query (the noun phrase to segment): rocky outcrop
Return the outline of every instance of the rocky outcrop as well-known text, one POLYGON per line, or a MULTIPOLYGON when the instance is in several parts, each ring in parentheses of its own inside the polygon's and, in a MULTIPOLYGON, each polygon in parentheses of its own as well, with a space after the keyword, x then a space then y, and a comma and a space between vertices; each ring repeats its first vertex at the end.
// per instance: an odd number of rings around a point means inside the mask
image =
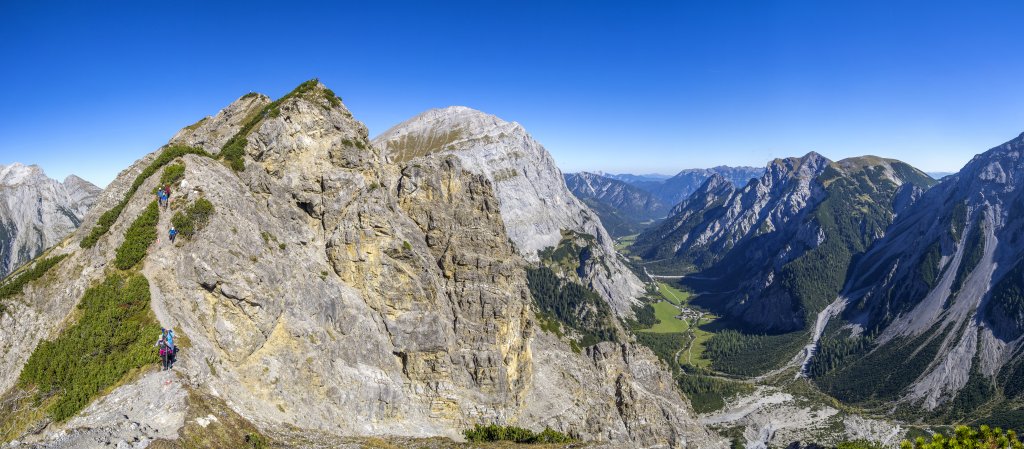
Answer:
POLYGON ((8 166, 0 166, 0 279, 59 242, 81 225, 83 218, 100 193, 100 188, 74 175, 69 176, 62 182, 48 178, 38 166, 15 163, 8 166))
POLYGON ((632 316, 632 304, 643 291, 643 285, 616 255, 611 238, 602 226, 599 218, 569 191, 551 155, 519 125, 466 107, 451 107, 427 111, 390 129, 374 139, 374 146, 382 151, 388 160, 400 163, 455 155, 468 171, 483 175, 493 184, 504 225, 519 254, 531 261, 539 260, 538 251, 558 245, 564 230, 595 236, 597 244, 591 249, 593 258, 601 263, 588 264, 584 272, 585 282, 605 298, 619 316, 632 316))
MULTIPOLYGON (((512 424, 540 430, 546 425, 586 440, 607 442, 618 447, 723 447, 722 441, 700 425, 664 367, 649 351, 626 344, 602 343, 574 353, 567 342, 538 328, 526 279, 526 260, 508 225, 525 226, 526 216, 505 217, 508 200, 501 192, 502 175, 485 169, 487 159, 435 153, 391 160, 379 148, 368 144, 366 130, 324 86, 316 85, 304 95, 287 98, 251 128, 245 148, 244 170, 237 173, 220 161, 197 155, 184 155, 185 174, 171 207, 182 207, 203 197, 215 206, 211 218, 196 235, 173 244, 161 237, 146 256, 142 273, 149 279, 152 307, 162 325, 175 327, 188 342, 176 368, 190 387, 221 398, 235 411, 270 433, 300 430, 340 435, 441 436, 459 438, 462 430, 477 423, 512 424)), ((25 290, 0 328, 0 372, 9 388, 38 339, 56 334, 85 286, 98 281, 130 223, 150 201, 158 175, 146 180, 109 231, 89 250, 70 244, 60 250, 71 254, 54 269, 54 282, 25 290)), ((205 145, 231 133, 249 114, 224 114, 222 129, 202 128, 174 137, 205 145)), ((98 204, 115 204, 153 154, 120 174, 98 204)), ((515 149, 492 147, 486 157, 516 159, 515 149)), ((554 212, 539 217, 542 229, 556 221, 565 218, 554 212)), ((574 210, 583 226, 596 219, 583 207, 574 210)), ((548 167, 536 166, 522 174, 536 180, 548 167)), ((523 197, 520 204, 539 209, 544 201, 523 197)), ((163 212, 158 228, 167 229, 171 213, 163 212)), ((224 111, 245 109, 246 96, 224 111)), ((96 209, 85 222, 94 224, 102 209, 96 209)), ((535 144, 516 132, 525 149, 535 144)), ((557 210, 559 198, 544 198, 557 210)))
POLYGON ((658 219, 664 218, 670 207, 657 200, 651 193, 622 181, 587 172, 564 174, 566 185, 575 196, 585 203, 599 216, 604 227, 612 236, 617 237, 635 234, 658 219))

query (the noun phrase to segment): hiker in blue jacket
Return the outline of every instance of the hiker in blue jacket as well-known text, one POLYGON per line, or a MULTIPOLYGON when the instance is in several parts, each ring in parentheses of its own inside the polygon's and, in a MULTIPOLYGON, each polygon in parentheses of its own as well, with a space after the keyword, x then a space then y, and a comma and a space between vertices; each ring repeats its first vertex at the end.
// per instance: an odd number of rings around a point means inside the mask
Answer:
POLYGON ((166 338, 166 344, 168 348, 169 356, 168 368, 172 367, 176 360, 177 347, 174 343, 174 336, 173 329, 167 329, 166 338))
POLYGON ((174 243, 178 231, 172 226, 169 231, 169 239, 171 243, 174 243))

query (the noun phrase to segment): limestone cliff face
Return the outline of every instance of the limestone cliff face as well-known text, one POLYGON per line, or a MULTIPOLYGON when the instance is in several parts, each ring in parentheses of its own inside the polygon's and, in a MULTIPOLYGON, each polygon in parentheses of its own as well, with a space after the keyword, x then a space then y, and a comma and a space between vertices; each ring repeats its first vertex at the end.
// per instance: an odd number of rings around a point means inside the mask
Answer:
MULTIPOLYGON (((150 281, 153 308, 162 325, 175 327, 190 342, 177 367, 190 384, 223 398, 232 409, 271 432, 301 430, 343 435, 457 436, 475 423, 513 424, 536 429, 546 426, 620 447, 722 447, 722 441, 698 424, 668 373, 649 351, 605 342, 576 353, 564 342, 537 327, 524 271, 528 263, 511 234, 496 175, 449 153, 393 162, 367 140, 366 128, 318 84, 309 94, 284 100, 248 133, 243 172, 235 172, 220 161, 197 155, 184 156, 185 176, 172 201, 172 209, 205 197, 216 208, 207 225, 192 238, 170 244, 163 233, 144 261, 143 272, 150 281)), ((158 176, 153 176, 138 190, 109 232, 92 249, 60 248, 71 255, 53 270, 55 280, 44 289, 29 289, 0 320, 0 388, 9 388, 38 339, 56 334, 85 287, 101 278, 128 225, 150 201, 158 176)), ((267 103, 265 97, 248 95, 193 129, 180 132, 172 141, 192 143, 214 151, 267 103)), ((99 205, 115 205, 155 152, 122 173, 103 195, 99 205)), ((171 213, 163 212, 158 228, 167 230, 171 213)), ((105 209, 99 206, 85 221, 92 224, 105 209)), ((86 236, 87 226, 73 240, 86 236)))
POLYGON ((604 262, 588 264, 584 271, 585 282, 603 296, 620 316, 632 316, 632 303, 643 291, 643 284, 619 259, 614 250, 612 240, 595 214, 569 191, 559 170, 548 152, 519 125, 466 107, 451 107, 427 111, 390 129, 374 139, 374 144, 388 160, 401 163, 429 158, 437 159, 455 155, 470 172, 484 175, 493 184, 506 230, 521 255, 532 262, 538 260, 538 251, 558 245, 564 230, 596 236, 597 244, 592 250, 595 259, 604 262))
POLYGON ((72 174, 63 183, 50 178, 37 166, 15 163, 8 166, 0 165, 0 279, 60 241, 76 229, 100 192, 98 187, 72 174))

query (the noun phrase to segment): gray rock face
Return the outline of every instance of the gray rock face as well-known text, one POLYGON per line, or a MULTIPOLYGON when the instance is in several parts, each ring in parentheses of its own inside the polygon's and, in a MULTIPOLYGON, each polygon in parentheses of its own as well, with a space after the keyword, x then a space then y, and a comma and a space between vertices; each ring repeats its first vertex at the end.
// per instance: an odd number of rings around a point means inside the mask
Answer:
POLYGON ((93 184, 73 175, 61 182, 48 178, 38 166, 17 163, 7 166, 0 165, 0 279, 65 238, 80 225, 86 213, 94 203, 101 190, 93 184))
POLYGON ((622 236, 635 234, 655 220, 665 217, 670 207, 656 199, 651 193, 622 181, 587 172, 564 174, 566 185, 574 195, 589 206, 600 218, 605 229, 613 236, 622 236))
POLYGON ((565 229, 595 236, 598 243, 592 250, 595 259, 604 262, 589 265, 584 274, 585 282, 605 298, 619 316, 632 316, 633 301, 643 292, 643 284, 619 259, 613 247, 613 241, 601 224, 600 219, 568 190, 561 174, 548 152, 517 123, 504 121, 496 117, 466 107, 451 107, 427 111, 390 129, 374 139, 374 146, 380 149, 388 160, 402 162, 455 155, 468 171, 484 175, 494 186, 505 228, 520 254, 530 261, 536 261, 540 250, 557 245, 565 229))
MULTIPOLYGON (((1019 350, 1024 332, 1024 312, 1020 286, 1024 284, 1021 261, 1024 250, 1024 191, 1024 134, 1013 140, 974 157, 959 173, 945 178, 899 216, 887 232, 853 268, 844 293, 847 304, 843 317, 867 333, 878 334, 874 342, 889 352, 901 347, 912 352, 929 345, 924 357, 900 368, 906 382, 896 385, 896 398, 932 410, 957 399, 966 385, 975 385, 966 396, 977 396, 980 387, 987 401, 997 388, 1011 401, 1022 394, 1014 384, 1022 373, 1019 350)), ((859 373, 866 369, 851 361, 849 371, 859 373)))
MULTIPOLYGON (((163 232, 145 259, 142 271, 150 282, 153 310, 163 326, 173 327, 190 342, 176 366, 188 385, 223 399, 235 411, 270 432, 303 429, 340 435, 443 436, 459 438, 462 430, 477 423, 513 424, 538 430, 546 426, 619 447, 725 447, 721 440, 699 424, 662 364, 646 349, 603 343, 575 354, 565 342, 538 329, 525 274, 526 261, 508 230, 499 174, 482 169, 483 160, 442 154, 391 161, 367 141, 366 130, 341 104, 332 104, 319 84, 311 93, 282 102, 279 114, 263 118, 247 137, 245 171, 235 173, 221 162, 192 154, 184 157, 185 175, 175 194, 172 209, 205 197, 216 208, 207 225, 192 238, 169 243, 163 232)), ((130 223, 150 201, 159 175, 148 178, 107 234, 92 249, 60 248, 71 255, 53 269, 57 282, 30 288, 0 321, 0 389, 9 389, 39 338, 56 334, 86 286, 99 280, 130 223)), ((114 204, 155 152, 122 173, 103 194, 99 204, 114 204)), ((206 143, 239 127, 243 114, 231 114, 218 129, 198 127, 187 139, 206 143)), ((105 400, 85 412, 80 421, 102 423, 105 400)), ((162 212, 158 229, 167 230, 172 213, 162 212)), ((96 208, 85 221, 93 224, 103 208, 96 208)), ((89 233, 87 226, 76 234, 76 241, 89 233)), ((239 109, 244 98, 224 111, 239 109)), ((487 156, 500 159, 499 147, 487 156)), ((511 223, 525 223, 525 217, 516 216, 511 223)), ((526 198, 521 205, 544 202, 526 198)))

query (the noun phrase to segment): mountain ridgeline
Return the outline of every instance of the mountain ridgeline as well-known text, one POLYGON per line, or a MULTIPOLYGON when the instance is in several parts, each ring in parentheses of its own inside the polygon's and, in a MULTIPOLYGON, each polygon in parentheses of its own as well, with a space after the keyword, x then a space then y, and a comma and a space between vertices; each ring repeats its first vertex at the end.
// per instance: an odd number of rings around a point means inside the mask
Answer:
POLYGON ((823 389, 843 400, 868 406, 895 402, 925 409, 935 416, 950 421, 979 420, 1020 430, 1024 417, 1019 405, 1024 396, 1024 359, 1020 352, 1024 334, 1024 161, 1024 134, 973 158, 959 173, 946 178, 899 215, 887 232, 852 267, 838 304, 842 310, 828 323, 816 354, 808 366, 809 373, 823 389))
POLYGON ((477 424, 515 425, 549 436, 553 431, 614 447, 725 447, 725 441, 699 423, 668 370, 647 348, 630 343, 619 320, 629 318, 644 286, 616 255, 598 217, 568 191, 549 154, 520 126, 462 106, 428 111, 372 139, 331 89, 311 80, 275 102, 259 93, 245 95, 215 115, 182 129, 164 146, 124 170, 99 197, 68 245, 59 246, 0 302, 0 439, 78 447, 126 441, 177 447, 218 438, 211 447, 257 447, 255 442, 285 438, 301 446, 314 436, 454 437, 477 424), (144 351, 157 337, 148 333, 159 326, 175 328, 181 348, 174 371, 148 371, 157 359, 144 351), (151 193, 166 181, 174 184, 170 207, 158 208, 151 193), (73 335, 88 335, 88 346, 104 356, 63 359, 86 343, 73 335), (172 243, 165 234, 172 224, 189 230, 172 243))
POLYGON ((719 176, 730 181, 733 185, 743 186, 763 173, 763 169, 748 167, 734 167, 720 166, 708 169, 686 169, 671 177, 640 176, 634 175, 607 175, 584 172, 565 175, 565 181, 572 193, 584 202, 599 215, 605 228, 616 238, 639 233, 667 215, 673 207, 688 197, 708 179, 714 176, 719 176))
MULTIPOLYGON (((768 165, 763 177, 739 188, 720 176, 712 176, 660 225, 640 235, 631 250, 644 259, 644 268, 653 275, 697 273, 684 281, 696 290, 705 292, 695 302, 721 314, 741 335, 768 334, 773 343, 753 343, 756 339, 728 345, 716 362, 718 368, 727 371, 736 369, 735 361, 761 354, 771 359, 739 364, 746 370, 759 366, 764 369, 784 363, 802 345, 816 314, 835 299, 843 284, 851 261, 884 233, 891 221, 935 182, 930 177, 902 162, 872 157, 855 158, 834 162, 812 152, 800 158, 777 159, 768 165), (766 344, 780 351, 776 352, 757 349, 766 344)), ((726 337, 716 336, 718 343, 726 337)))
POLYGON ((574 195, 589 206, 599 217, 605 229, 613 236, 618 237, 637 234, 650 223, 665 217, 671 206, 663 203, 651 193, 628 183, 599 175, 585 172, 564 175, 566 185, 574 195))
POLYGON ((64 239, 80 225, 86 213, 95 201, 100 192, 98 187, 74 175, 68 177, 62 182, 50 178, 38 167, 16 163, 8 166, 0 165, 0 279, 41 254, 47 249, 64 239))

